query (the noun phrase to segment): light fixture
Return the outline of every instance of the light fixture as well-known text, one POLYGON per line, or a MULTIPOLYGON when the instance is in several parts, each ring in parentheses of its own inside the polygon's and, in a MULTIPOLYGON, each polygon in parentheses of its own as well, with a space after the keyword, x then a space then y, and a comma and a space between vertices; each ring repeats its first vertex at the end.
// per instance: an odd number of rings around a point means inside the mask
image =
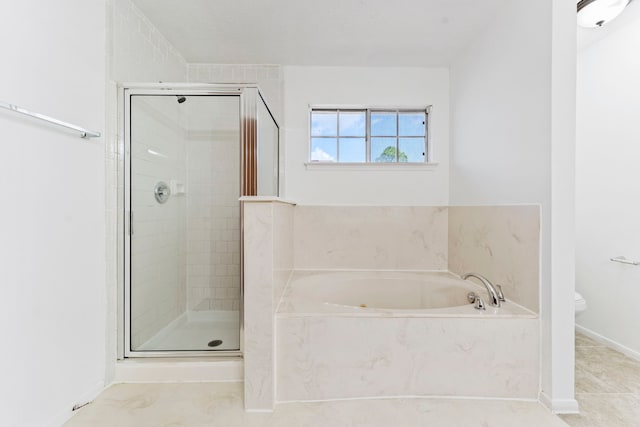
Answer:
POLYGON ((580 0, 577 4, 577 22, 581 27, 590 28, 600 27, 617 17, 625 8, 629 4, 630 0, 580 0))

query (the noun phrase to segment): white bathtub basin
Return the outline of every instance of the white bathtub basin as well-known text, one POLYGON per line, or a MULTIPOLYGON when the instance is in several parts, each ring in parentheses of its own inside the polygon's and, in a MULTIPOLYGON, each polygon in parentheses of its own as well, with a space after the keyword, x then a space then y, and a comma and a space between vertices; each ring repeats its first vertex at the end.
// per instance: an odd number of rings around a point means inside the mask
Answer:
POLYGON ((474 292, 488 302, 487 293, 484 287, 469 280, 464 281, 449 272, 368 271, 294 271, 278 308, 278 313, 286 315, 323 314, 375 316, 379 315, 405 317, 410 316, 456 316, 519 315, 536 317, 534 313, 507 300, 499 310, 488 305, 485 311, 476 310, 467 300, 467 293, 474 292))

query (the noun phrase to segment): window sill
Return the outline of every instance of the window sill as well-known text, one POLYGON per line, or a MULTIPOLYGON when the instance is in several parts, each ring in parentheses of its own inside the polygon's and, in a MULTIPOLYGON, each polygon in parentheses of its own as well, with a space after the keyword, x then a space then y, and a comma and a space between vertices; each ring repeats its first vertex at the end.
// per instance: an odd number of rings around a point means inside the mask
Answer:
POLYGON ((434 171, 440 163, 435 162, 421 163, 345 163, 323 162, 306 162, 305 166, 307 170, 316 171, 400 171, 404 172, 411 171, 434 171))

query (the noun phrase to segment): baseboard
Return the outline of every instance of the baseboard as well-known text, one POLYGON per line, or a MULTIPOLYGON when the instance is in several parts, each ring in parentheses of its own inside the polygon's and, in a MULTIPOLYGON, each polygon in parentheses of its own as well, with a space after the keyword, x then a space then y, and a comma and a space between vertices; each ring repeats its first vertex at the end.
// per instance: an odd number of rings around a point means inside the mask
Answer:
POLYGON ((212 358, 134 358, 116 362, 114 383, 137 383, 160 382, 239 382, 244 380, 243 360, 239 358, 231 358, 223 360, 216 360, 212 358))
POLYGON ((577 324, 575 326, 576 330, 594 340, 604 345, 620 352, 624 354, 633 359, 640 361, 640 352, 634 350, 619 343, 615 341, 605 337, 591 330, 577 324))
POLYGON ((51 419, 51 421, 46 425, 53 427, 58 427, 63 425, 73 416, 74 412, 72 409, 75 405, 82 405, 92 401, 103 391, 105 387, 104 382, 100 381, 93 386, 89 391, 83 394, 72 403, 70 404, 68 408, 51 419))
POLYGON ((579 406, 577 400, 573 399, 551 399, 545 392, 540 392, 539 401, 553 413, 556 414, 579 414, 579 406))

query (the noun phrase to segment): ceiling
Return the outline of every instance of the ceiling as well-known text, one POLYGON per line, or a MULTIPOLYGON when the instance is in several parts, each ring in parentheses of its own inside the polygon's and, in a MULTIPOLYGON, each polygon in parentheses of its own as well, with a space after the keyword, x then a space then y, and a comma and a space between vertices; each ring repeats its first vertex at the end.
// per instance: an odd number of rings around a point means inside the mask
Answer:
POLYGON ((617 17, 605 25, 601 28, 584 28, 578 27, 578 32, 577 36, 578 42, 578 50, 581 50, 618 31, 624 28, 628 25, 636 25, 640 20, 640 1, 631 1, 625 10, 617 17))
POLYGON ((510 0, 236 0, 132 0, 190 63, 230 63, 300 65, 388 66, 444 66, 499 14, 500 8, 510 0))

